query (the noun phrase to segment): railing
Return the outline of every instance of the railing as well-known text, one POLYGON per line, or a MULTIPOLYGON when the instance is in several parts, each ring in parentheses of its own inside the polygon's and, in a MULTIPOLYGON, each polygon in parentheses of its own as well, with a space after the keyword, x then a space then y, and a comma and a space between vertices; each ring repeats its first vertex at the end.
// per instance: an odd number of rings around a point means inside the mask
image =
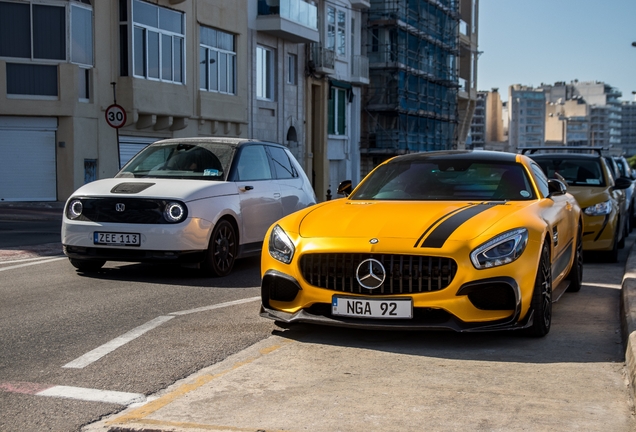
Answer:
MULTIPOLYGON (((317 69, 326 69, 333 70, 335 67, 335 51, 326 48, 321 44, 316 43, 311 45, 311 61, 313 61, 313 66, 317 69)), ((368 72, 368 66, 367 69, 368 72)))
POLYGON ((352 59, 352 69, 351 73, 353 77, 361 78, 367 80, 369 79, 369 58, 365 56, 359 55, 354 55, 352 59))
POLYGON ((317 23, 318 19, 317 7, 302 0, 258 0, 258 15, 278 15, 281 17, 297 23, 309 28, 316 30, 318 29, 317 23))

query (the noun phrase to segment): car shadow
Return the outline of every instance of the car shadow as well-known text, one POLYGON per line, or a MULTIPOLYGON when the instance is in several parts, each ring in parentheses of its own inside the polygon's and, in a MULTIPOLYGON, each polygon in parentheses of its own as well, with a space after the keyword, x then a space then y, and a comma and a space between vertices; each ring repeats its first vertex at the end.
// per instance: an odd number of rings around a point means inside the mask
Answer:
POLYGON ((88 272, 76 271, 77 275, 90 279, 96 279, 131 282, 138 282, 185 286, 189 287, 216 288, 253 288, 260 285, 260 257, 250 257, 237 260, 230 275, 223 277, 211 277, 193 266, 185 266, 174 264, 162 264, 109 262, 101 270, 94 272, 88 272))
POLYGON ((476 333, 459 333, 452 331, 384 331, 342 328, 307 324, 299 324, 275 330, 273 334, 305 344, 318 344, 381 351, 392 353, 448 359, 493 362, 548 363, 560 363, 625 362, 620 330, 612 325, 613 321, 604 315, 611 309, 618 310, 619 291, 585 284, 579 293, 567 293, 555 304, 551 332, 544 338, 532 338, 519 331, 507 331, 476 333))

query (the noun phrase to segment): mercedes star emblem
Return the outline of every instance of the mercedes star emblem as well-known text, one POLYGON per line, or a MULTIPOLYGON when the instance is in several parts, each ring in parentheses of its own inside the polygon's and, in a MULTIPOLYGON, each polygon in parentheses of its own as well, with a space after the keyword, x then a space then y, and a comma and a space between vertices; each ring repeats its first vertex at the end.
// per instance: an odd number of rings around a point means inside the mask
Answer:
POLYGON ((356 276, 357 280, 362 287, 371 290, 379 288, 383 283, 386 276, 386 272, 381 262, 373 258, 369 258, 360 263, 356 270, 356 276))

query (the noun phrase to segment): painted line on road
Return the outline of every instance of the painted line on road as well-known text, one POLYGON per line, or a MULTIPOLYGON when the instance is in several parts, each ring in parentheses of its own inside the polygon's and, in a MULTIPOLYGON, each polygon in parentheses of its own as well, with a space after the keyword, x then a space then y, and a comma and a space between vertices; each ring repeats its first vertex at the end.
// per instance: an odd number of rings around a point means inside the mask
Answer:
POLYGON ((145 402, 146 398, 145 395, 138 393, 132 393, 94 389, 66 386, 54 386, 35 394, 39 396, 56 397, 96 402, 109 403, 123 405, 127 406, 136 403, 145 402))
POLYGON ((260 300, 260 296, 258 296, 203 307, 170 313, 166 316, 160 316, 110 341, 103 345, 62 366, 64 368, 74 368, 81 369, 93 363, 102 358, 116 349, 137 338, 175 317, 205 311, 213 310, 260 300))
POLYGON ((186 315, 199 312, 213 310, 235 305, 247 303, 256 301, 261 300, 261 296, 254 297, 232 301, 203 307, 187 310, 170 313, 169 315, 176 316, 186 315))
POLYGON ((48 263, 61 260, 66 259, 65 257, 57 257, 59 258, 45 259, 40 261, 21 264, 8 267, 6 267, 0 268, 0 272, 29 266, 48 263))
POLYGON ((157 327, 165 322, 174 318, 174 316, 160 316, 118 337, 70 362, 63 366, 63 368, 83 368, 100 359, 111 352, 120 347, 137 338, 147 332, 157 327))
POLYGON ((585 283, 584 281, 583 285, 593 287, 607 288, 614 289, 621 289, 621 284, 615 284, 595 283, 585 283))
POLYGON ((5 265, 33 261, 44 260, 53 259, 51 258, 65 257, 62 255, 52 255, 48 256, 41 256, 30 258, 18 259, 12 260, 0 261, 0 265, 5 265))

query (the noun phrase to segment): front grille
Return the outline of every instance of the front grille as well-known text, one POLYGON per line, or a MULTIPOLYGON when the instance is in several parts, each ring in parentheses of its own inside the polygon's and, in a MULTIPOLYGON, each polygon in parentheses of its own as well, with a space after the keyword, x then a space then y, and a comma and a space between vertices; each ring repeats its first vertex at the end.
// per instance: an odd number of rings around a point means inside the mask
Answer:
POLYGON ((449 286, 457 272, 457 264, 453 259, 427 256, 411 255, 377 254, 352 254, 348 253, 338 254, 326 253, 324 254, 307 254, 302 256, 300 260, 300 267, 302 275, 306 282, 313 286, 346 293, 358 293, 368 295, 380 295, 403 294, 429 292, 441 290, 449 286), (360 262, 371 257, 381 262, 386 272, 386 278, 384 282, 379 288, 372 290, 361 287, 356 278, 356 271, 360 262))
POLYGON ((155 199, 131 198, 80 198, 83 206, 83 210, 81 215, 77 220, 100 222, 142 224, 163 224, 168 223, 164 217, 163 212, 168 201, 155 199), (124 204, 124 211, 117 211, 117 204, 124 204))

